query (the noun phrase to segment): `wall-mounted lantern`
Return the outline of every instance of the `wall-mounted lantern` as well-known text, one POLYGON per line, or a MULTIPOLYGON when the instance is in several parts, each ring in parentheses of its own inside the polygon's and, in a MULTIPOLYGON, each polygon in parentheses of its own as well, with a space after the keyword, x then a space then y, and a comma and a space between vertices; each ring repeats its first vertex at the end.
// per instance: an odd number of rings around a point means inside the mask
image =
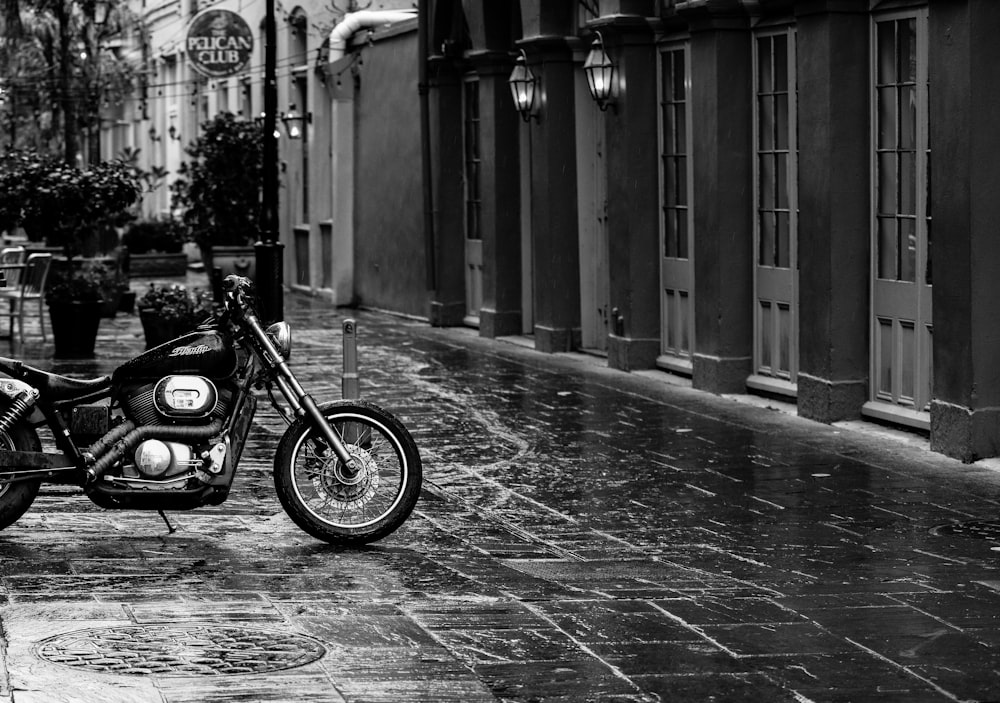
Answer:
POLYGON ((148 130, 150 140, 154 142, 158 142, 162 140, 162 136, 159 135, 155 127, 150 127, 149 132, 148 130))
POLYGON ((302 136, 302 124, 312 124, 311 111, 303 114, 297 112, 295 104, 291 104, 288 111, 280 117, 283 123, 287 134, 290 139, 300 139, 302 136))
POLYGON ((171 124, 168 129, 168 135, 171 140, 180 140, 180 134, 178 130, 175 125, 171 124))
POLYGON ((588 82, 590 93, 602 111, 606 110, 609 105, 613 105, 615 99, 614 82, 616 75, 616 67, 605 50, 603 38, 600 32, 596 32, 596 36, 592 44, 591 49, 584 63, 584 69, 588 82))
POLYGON ((533 117, 537 117, 536 103, 538 83, 538 79, 531 71, 527 64, 527 58, 525 52, 521 49, 520 56, 516 59, 514 68, 508 80, 515 107, 525 122, 529 121, 533 117))

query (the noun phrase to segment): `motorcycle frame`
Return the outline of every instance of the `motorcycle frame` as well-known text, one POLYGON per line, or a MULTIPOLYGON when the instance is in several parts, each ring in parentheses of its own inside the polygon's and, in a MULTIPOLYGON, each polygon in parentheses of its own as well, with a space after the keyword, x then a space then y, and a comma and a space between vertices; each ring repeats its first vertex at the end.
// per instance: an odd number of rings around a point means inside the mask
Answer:
MULTIPOLYGON (((6 472, 0 466, 0 474, 10 481, 42 480, 51 483, 75 484, 85 486, 100 477, 91 470, 95 458, 77 444, 62 414, 62 408, 113 397, 114 388, 110 386, 69 401, 50 402, 31 383, 30 375, 22 363, 14 360, 5 360, 0 363, 0 369, 12 377, 18 393, 29 393, 33 398, 32 409, 26 420, 33 427, 48 425, 60 454, 44 452, 11 452, 19 456, 19 466, 29 466, 27 470, 14 469, 6 472)), ((287 362, 261 324, 254 307, 245 297, 246 285, 239 282, 234 289, 226 293, 229 302, 227 308, 238 323, 239 337, 245 338, 251 350, 253 369, 241 369, 253 376, 240 391, 250 395, 252 386, 275 384, 288 404, 290 410, 280 406, 269 392, 270 402, 288 422, 292 416, 307 418, 349 472, 358 468, 343 442, 326 420, 315 401, 299 384, 287 362)), ((231 418, 219 432, 228 432, 232 426, 231 418)), ((223 328, 232 323, 222 319, 218 327, 223 328)), ((236 337, 232 328, 224 333, 236 337)), ((8 394, 12 403, 15 396, 8 394)), ((240 445, 236 456, 243 450, 240 445)))
MULTIPOLYGON (((284 358, 271 340, 251 306, 246 306, 244 316, 244 322, 251 336, 251 344, 258 360, 264 365, 263 371, 269 380, 276 385, 290 406, 292 415, 307 418, 349 471, 356 469, 356 464, 343 442, 332 429, 313 398, 301 387, 284 358)), ((271 395, 271 402, 282 415, 288 419, 285 409, 281 408, 271 395)))

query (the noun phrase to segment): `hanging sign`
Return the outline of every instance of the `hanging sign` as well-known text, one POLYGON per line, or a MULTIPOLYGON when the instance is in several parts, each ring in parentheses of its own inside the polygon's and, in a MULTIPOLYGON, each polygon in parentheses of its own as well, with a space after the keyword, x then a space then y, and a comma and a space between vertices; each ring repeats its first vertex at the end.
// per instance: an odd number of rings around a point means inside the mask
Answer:
POLYGON ((192 66, 202 75, 214 78, 231 76, 243 71, 249 62, 253 51, 253 37, 250 27, 241 16, 232 11, 219 9, 208 9, 197 14, 188 26, 186 41, 186 51, 192 66))

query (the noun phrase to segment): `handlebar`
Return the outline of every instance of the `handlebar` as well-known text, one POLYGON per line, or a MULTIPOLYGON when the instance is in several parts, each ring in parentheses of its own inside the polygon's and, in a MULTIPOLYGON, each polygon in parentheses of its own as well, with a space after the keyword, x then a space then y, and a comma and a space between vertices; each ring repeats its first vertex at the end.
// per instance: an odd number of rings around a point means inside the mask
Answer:
POLYGON ((223 290, 226 292, 230 292, 234 291, 238 288, 245 292, 247 292, 252 289, 253 285, 252 281, 247 277, 241 276, 234 274, 230 274, 225 277, 222 284, 223 290))
POLYGON ((254 313, 253 297, 254 291, 253 281, 247 277, 231 274, 224 278, 222 285, 225 301, 225 307, 235 319, 240 319, 248 312, 254 313))

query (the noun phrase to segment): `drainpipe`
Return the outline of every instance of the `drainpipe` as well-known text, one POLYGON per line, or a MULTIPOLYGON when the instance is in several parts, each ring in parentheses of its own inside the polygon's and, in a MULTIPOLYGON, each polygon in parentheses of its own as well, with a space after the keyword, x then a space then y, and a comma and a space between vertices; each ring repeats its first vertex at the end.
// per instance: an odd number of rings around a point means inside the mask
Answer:
POLYGON ((428 73, 430 21, 428 9, 430 0, 420 0, 419 7, 418 40, 419 67, 418 90, 419 95, 423 209, 426 270, 426 282, 427 290, 436 291, 436 274, 433 189, 432 179, 433 175, 430 122, 428 73))
POLYGON ((386 25, 396 22, 412 19, 416 16, 416 10, 398 10, 370 11, 366 10, 345 14, 342 20, 334 27, 329 36, 329 60, 331 64, 345 55, 349 39, 357 32, 363 29, 369 29, 386 25))

